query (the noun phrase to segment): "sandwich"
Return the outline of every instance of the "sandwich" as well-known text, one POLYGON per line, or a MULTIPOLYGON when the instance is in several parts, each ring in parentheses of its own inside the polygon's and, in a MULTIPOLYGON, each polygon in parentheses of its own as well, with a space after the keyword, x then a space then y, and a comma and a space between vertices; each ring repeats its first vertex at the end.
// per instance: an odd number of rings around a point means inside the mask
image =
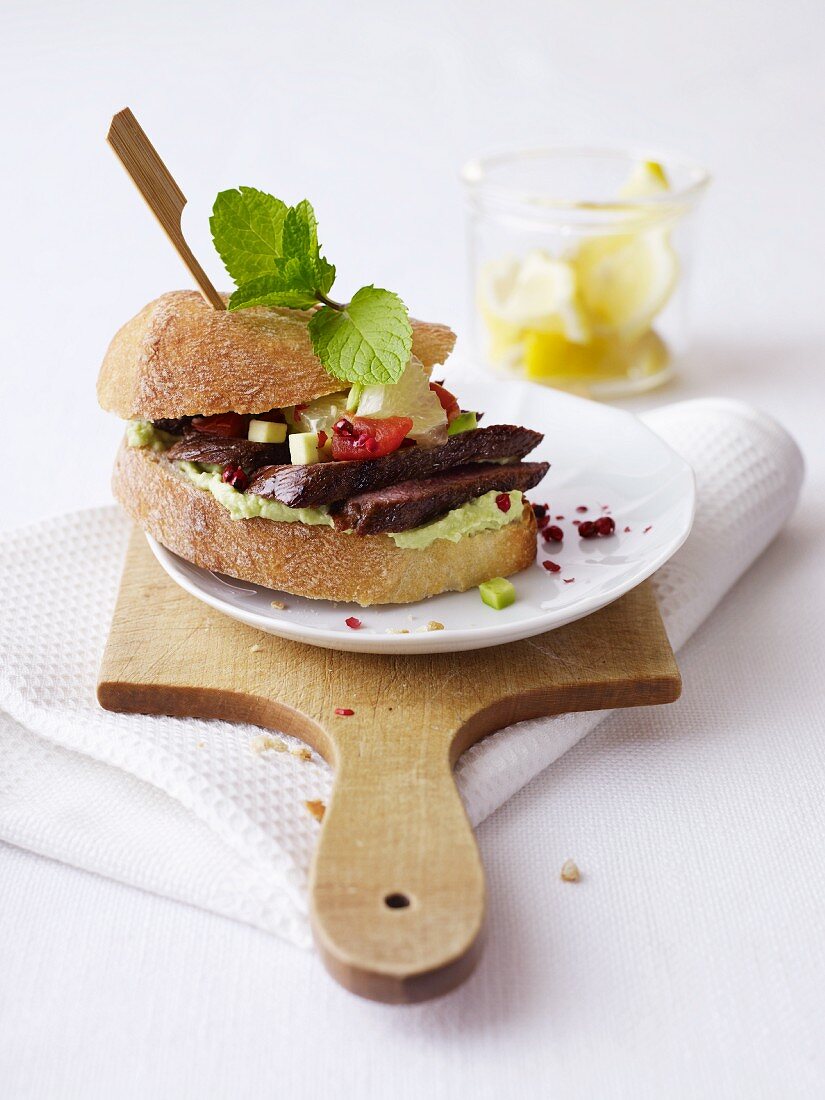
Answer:
MULTIPOLYGON (((284 294, 281 264, 275 293, 241 285, 222 310, 211 307, 197 291, 173 291, 151 302, 117 332, 106 353, 97 383, 100 405, 128 423, 114 467, 113 492, 125 511, 161 545, 198 566, 274 590, 311 598, 371 605, 415 602, 443 592, 466 590, 525 569, 536 557, 536 519, 525 494, 543 479, 549 464, 526 460, 543 436, 522 426, 480 423, 482 410, 467 410, 433 374, 452 350, 456 338, 447 326, 411 320, 373 287, 363 288, 346 307, 330 301, 327 290, 284 294)), ((316 244, 312 243, 315 267, 311 283, 331 284, 316 244)))

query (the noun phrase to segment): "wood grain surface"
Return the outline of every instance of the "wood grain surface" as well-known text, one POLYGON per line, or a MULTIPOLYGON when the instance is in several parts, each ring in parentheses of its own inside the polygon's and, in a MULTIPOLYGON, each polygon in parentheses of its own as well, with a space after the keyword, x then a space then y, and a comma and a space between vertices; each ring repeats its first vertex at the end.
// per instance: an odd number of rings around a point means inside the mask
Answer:
POLYGON ((530 640, 474 652, 409 656, 344 653, 313 647, 267 635, 219 614, 178 588, 155 562, 141 531, 134 530, 97 689, 100 705, 111 710, 244 721, 296 735, 317 750, 335 769, 334 792, 323 822, 311 878, 311 913, 316 941, 327 968, 344 986, 363 996, 392 1003, 424 1000, 453 988, 470 973, 479 953, 484 914, 484 875, 471 829, 453 781, 452 767, 462 751, 488 734, 523 719, 564 712, 666 703, 679 697, 681 681, 650 586, 643 585, 591 617, 530 640), (335 716, 339 706, 354 710, 352 716, 335 716))

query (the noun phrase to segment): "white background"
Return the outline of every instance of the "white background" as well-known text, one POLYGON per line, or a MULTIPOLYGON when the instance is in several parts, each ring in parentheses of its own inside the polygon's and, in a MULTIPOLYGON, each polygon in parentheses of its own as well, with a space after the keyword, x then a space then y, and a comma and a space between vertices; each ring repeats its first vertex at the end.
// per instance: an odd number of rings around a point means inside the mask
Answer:
POLYGON ((716 179, 703 212, 693 351, 679 383, 630 407, 712 393, 743 397, 771 411, 793 431, 807 455, 809 476, 799 515, 684 655, 685 696, 668 710, 613 719, 506 806, 479 832, 492 892, 489 945, 480 970, 466 987, 436 1005, 397 1010, 360 1003, 332 986, 315 959, 251 929, 0 847, 0 1092, 13 1097, 466 1096, 816 1096, 825 1091, 825 944, 823 687, 825 431, 823 244, 825 240, 825 8, 817 2, 599 2, 329 3, 6 3, 0 7, 3 458, 0 522, 4 527, 108 499, 109 464, 121 427, 95 407, 94 379, 110 334, 148 299, 188 280, 102 140, 112 112, 131 105, 190 198, 183 227, 209 272, 223 284, 208 238, 207 215, 216 190, 244 182, 313 203, 344 290, 372 281, 399 290, 415 314, 466 329, 467 307, 459 166, 476 152, 561 141, 679 147, 710 166, 716 179), (560 884, 557 869, 572 854, 586 873, 577 887, 560 884))

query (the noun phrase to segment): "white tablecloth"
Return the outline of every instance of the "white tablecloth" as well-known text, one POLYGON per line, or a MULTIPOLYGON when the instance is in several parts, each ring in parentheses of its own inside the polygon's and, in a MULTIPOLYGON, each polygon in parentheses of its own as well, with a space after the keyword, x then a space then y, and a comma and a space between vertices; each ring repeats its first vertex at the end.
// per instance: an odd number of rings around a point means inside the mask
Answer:
POLYGON ((101 142, 109 113, 130 102, 191 197, 186 232, 214 275, 205 218, 214 191, 244 181, 315 202, 328 251, 347 287, 370 281, 399 288, 419 315, 462 322, 465 272, 455 167, 468 153, 525 141, 633 142, 684 147, 716 170, 699 252, 695 348, 680 383, 631 407, 718 392, 760 404, 789 425, 806 452, 809 476, 798 516, 683 653, 684 696, 676 706, 612 718, 481 827, 479 838, 491 885, 490 938, 482 967, 465 987, 436 1005, 397 1010, 359 1002, 329 983, 316 959, 258 931, 7 848, 0 848, 0 1094, 22 1098, 315 1096, 816 1097, 825 1089, 823 878, 825 766, 823 688, 825 461, 821 241, 823 233, 822 5, 732 1, 710 8, 645 2, 570 4, 315 5, 311 21, 283 4, 148 3, 13 4, 3 9, 0 57, 6 171, 0 177, 4 213, 2 526, 108 500, 108 459, 120 429, 95 410, 92 393, 98 362, 112 329, 150 297, 186 278, 101 142), (581 884, 561 884, 557 871, 569 855, 583 868, 581 884))

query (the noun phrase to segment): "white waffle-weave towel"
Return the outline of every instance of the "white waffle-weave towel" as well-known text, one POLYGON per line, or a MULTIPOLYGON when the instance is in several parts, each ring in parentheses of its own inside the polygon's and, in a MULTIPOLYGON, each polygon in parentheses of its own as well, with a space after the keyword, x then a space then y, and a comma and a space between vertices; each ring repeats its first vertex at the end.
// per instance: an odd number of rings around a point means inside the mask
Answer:
MULTIPOLYGON (((94 693, 97 671, 114 604, 129 527, 115 507, 77 513, 2 535, 0 548, 0 838, 33 851, 252 924, 308 946, 306 882, 317 826, 304 807, 304 800, 329 797, 332 775, 325 764, 282 753, 254 754, 249 745, 260 731, 248 725, 109 714, 98 708, 94 693)), ((793 440, 773 420, 740 403, 703 399, 666 407, 647 415, 647 423, 692 464, 697 477, 698 507, 694 528, 684 547, 657 575, 655 583, 670 639, 678 650, 779 531, 796 504, 803 473, 802 458, 793 440)), ((526 722, 502 731, 472 749, 458 763, 457 778, 472 821, 477 824, 597 725, 605 713, 587 713, 526 722)))

